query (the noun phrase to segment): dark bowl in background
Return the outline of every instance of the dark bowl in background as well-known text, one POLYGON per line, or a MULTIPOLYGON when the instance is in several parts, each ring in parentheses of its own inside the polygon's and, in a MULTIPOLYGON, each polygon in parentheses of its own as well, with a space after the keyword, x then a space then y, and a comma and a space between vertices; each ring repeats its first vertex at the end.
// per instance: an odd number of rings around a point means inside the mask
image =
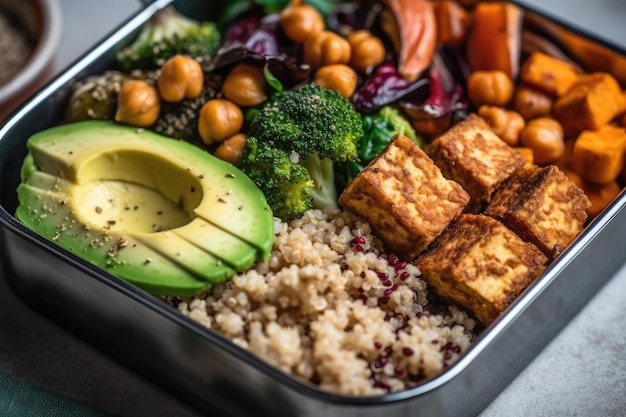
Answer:
POLYGON ((57 0, 0 0, 0 10, 8 12, 18 25, 28 33, 33 42, 33 49, 27 62, 10 80, 0 86, 0 121, 10 114, 17 106, 45 84, 52 75, 52 66, 60 39, 62 27, 62 17, 60 7, 57 0))

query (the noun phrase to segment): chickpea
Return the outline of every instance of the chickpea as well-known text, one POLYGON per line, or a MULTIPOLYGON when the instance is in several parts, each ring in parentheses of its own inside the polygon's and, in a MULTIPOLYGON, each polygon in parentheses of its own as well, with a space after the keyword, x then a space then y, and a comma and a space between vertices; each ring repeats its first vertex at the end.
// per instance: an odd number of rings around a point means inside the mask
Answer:
POLYGON ((169 59, 162 65, 160 74, 157 80, 157 88, 162 99, 169 102, 177 102, 181 101, 185 98, 194 98, 199 96, 202 91, 204 83, 204 74, 201 66, 196 60, 190 57, 181 55, 176 55, 169 59))
POLYGON ((555 162, 563 155, 565 148, 563 128, 557 120, 547 117, 541 117, 530 120, 520 134, 520 139, 523 146, 533 149, 534 161, 538 164, 545 164, 555 162))
POLYGON ((467 83, 467 92, 470 100, 474 105, 479 106, 484 104, 498 106, 505 106, 513 98, 514 87, 512 79, 503 71, 495 70, 493 71, 475 71, 470 74, 467 83))
POLYGON ((222 86, 222 93, 226 98, 239 105, 246 107, 259 105, 268 99, 264 91, 265 85, 265 79, 261 69, 247 64, 238 64, 228 74, 222 86))
POLYGON ((356 90, 357 82, 357 74, 350 66, 342 64, 334 64, 330 65, 322 66, 315 74, 313 81, 315 83, 322 87, 338 91, 345 99, 350 99, 356 90))
POLYGON ((121 88, 118 94, 117 101, 117 107, 114 119, 118 122, 140 127, 146 127, 151 125, 158 119, 161 107, 161 103, 158 91, 156 88, 145 81, 139 80, 132 80, 125 83, 121 88))
POLYGON ((485 119, 495 133, 504 141, 511 146, 517 146, 519 143, 520 133, 525 126, 526 123, 524 118, 519 113, 515 111, 496 106, 482 105, 477 111, 479 115, 485 119))
POLYGON ((217 157, 223 160, 231 163, 235 165, 238 165, 240 161, 247 142, 247 135, 244 133, 238 133, 228 138, 217 147, 214 154, 217 157))
POLYGON ((351 57, 350 64, 357 72, 364 72, 369 68, 382 63, 385 58, 386 52, 385 47, 381 39, 377 37, 367 30, 357 30, 349 35, 347 39, 351 47, 352 54, 351 57))
POLYGON ((325 26, 324 20, 320 13, 312 5, 304 4, 301 1, 295 0, 287 7, 281 11, 279 18, 279 23, 288 38, 294 42, 301 44, 311 35, 323 31, 325 26))
POLYGON ((215 142, 222 142, 240 131, 243 125, 243 113, 239 106, 232 102, 226 99, 211 99, 201 108, 198 121, 198 131, 203 141, 207 144, 211 144, 215 142))
POLYGON ((522 116, 528 120, 537 117, 549 115, 552 110, 553 101, 551 96, 541 91, 525 86, 518 86, 515 92, 514 99, 514 107, 522 116))
POLYGON ((323 31, 311 35, 305 41, 303 45, 303 50, 304 62, 310 65, 313 70, 325 65, 338 64, 349 64, 351 57, 351 47, 347 40, 341 36, 331 31, 323 31))

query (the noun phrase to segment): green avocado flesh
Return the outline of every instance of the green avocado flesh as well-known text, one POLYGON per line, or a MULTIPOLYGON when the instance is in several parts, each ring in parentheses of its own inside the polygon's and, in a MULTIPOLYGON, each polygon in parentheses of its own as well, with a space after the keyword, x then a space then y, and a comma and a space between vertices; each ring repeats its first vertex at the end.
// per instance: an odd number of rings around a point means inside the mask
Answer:
POLYGON ((19 205, 16 211, 16 218, 30 228, 70 251, 155 295, 192 295, 206 291, 214 284, 230 279, 235 273, 249 268, 259 259, 267 259, 274 240, 273 218, 262 193, 252 181, 235 167, 188 143, 161 136, 152 132, 103 121, 85 121, 55 127, 35 134, 27 142, 29 153, 22 166, 22 182, 18 188, 19 205))

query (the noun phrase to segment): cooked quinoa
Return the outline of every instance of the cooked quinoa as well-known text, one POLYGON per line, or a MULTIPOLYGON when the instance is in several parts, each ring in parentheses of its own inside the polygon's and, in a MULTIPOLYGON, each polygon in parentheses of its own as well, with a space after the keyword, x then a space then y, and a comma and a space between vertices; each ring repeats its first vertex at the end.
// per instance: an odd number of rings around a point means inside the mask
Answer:
POLYGON ((276 219, 274 246, 268 261, 257 264, 255 268, 236 276, 229 282, 215 286, 206 296, 191 298, 172 297, 165 300, 192 319, 216 331, 273 365, 324 390, 345 395, 378 395, 406 389, 429 377, 436 375, 449 366, 469 347, 476 322, 454 306, 436 307, 428 298, 427 288, 416 267, 382 251, 382 242, 373 235, 368 224, 353 214, 336 209, 308 211, 303 218, 286 223, 276 219))

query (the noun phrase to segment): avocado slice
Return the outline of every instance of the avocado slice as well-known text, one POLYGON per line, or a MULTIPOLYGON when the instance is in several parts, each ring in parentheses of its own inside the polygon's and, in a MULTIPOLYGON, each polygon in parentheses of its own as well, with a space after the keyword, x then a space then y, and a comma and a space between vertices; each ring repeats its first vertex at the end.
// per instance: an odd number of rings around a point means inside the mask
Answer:
POLYGON ((168 138, 149 131, 108 122, 93 120, 58 126, 35 134, 27 142, 29 153, 22 166, 22 182, 18 188, 19 206, 16 211, 16 218, 31 228, 69 250, 120 277, 154 294, 189 295, 205 291, 213 284, 229 279, 234 273, 248 269, 257 259, 267 259, 274 240, 273 218, 262 193, 248 177, 235 167, 188 143, 168 138))

